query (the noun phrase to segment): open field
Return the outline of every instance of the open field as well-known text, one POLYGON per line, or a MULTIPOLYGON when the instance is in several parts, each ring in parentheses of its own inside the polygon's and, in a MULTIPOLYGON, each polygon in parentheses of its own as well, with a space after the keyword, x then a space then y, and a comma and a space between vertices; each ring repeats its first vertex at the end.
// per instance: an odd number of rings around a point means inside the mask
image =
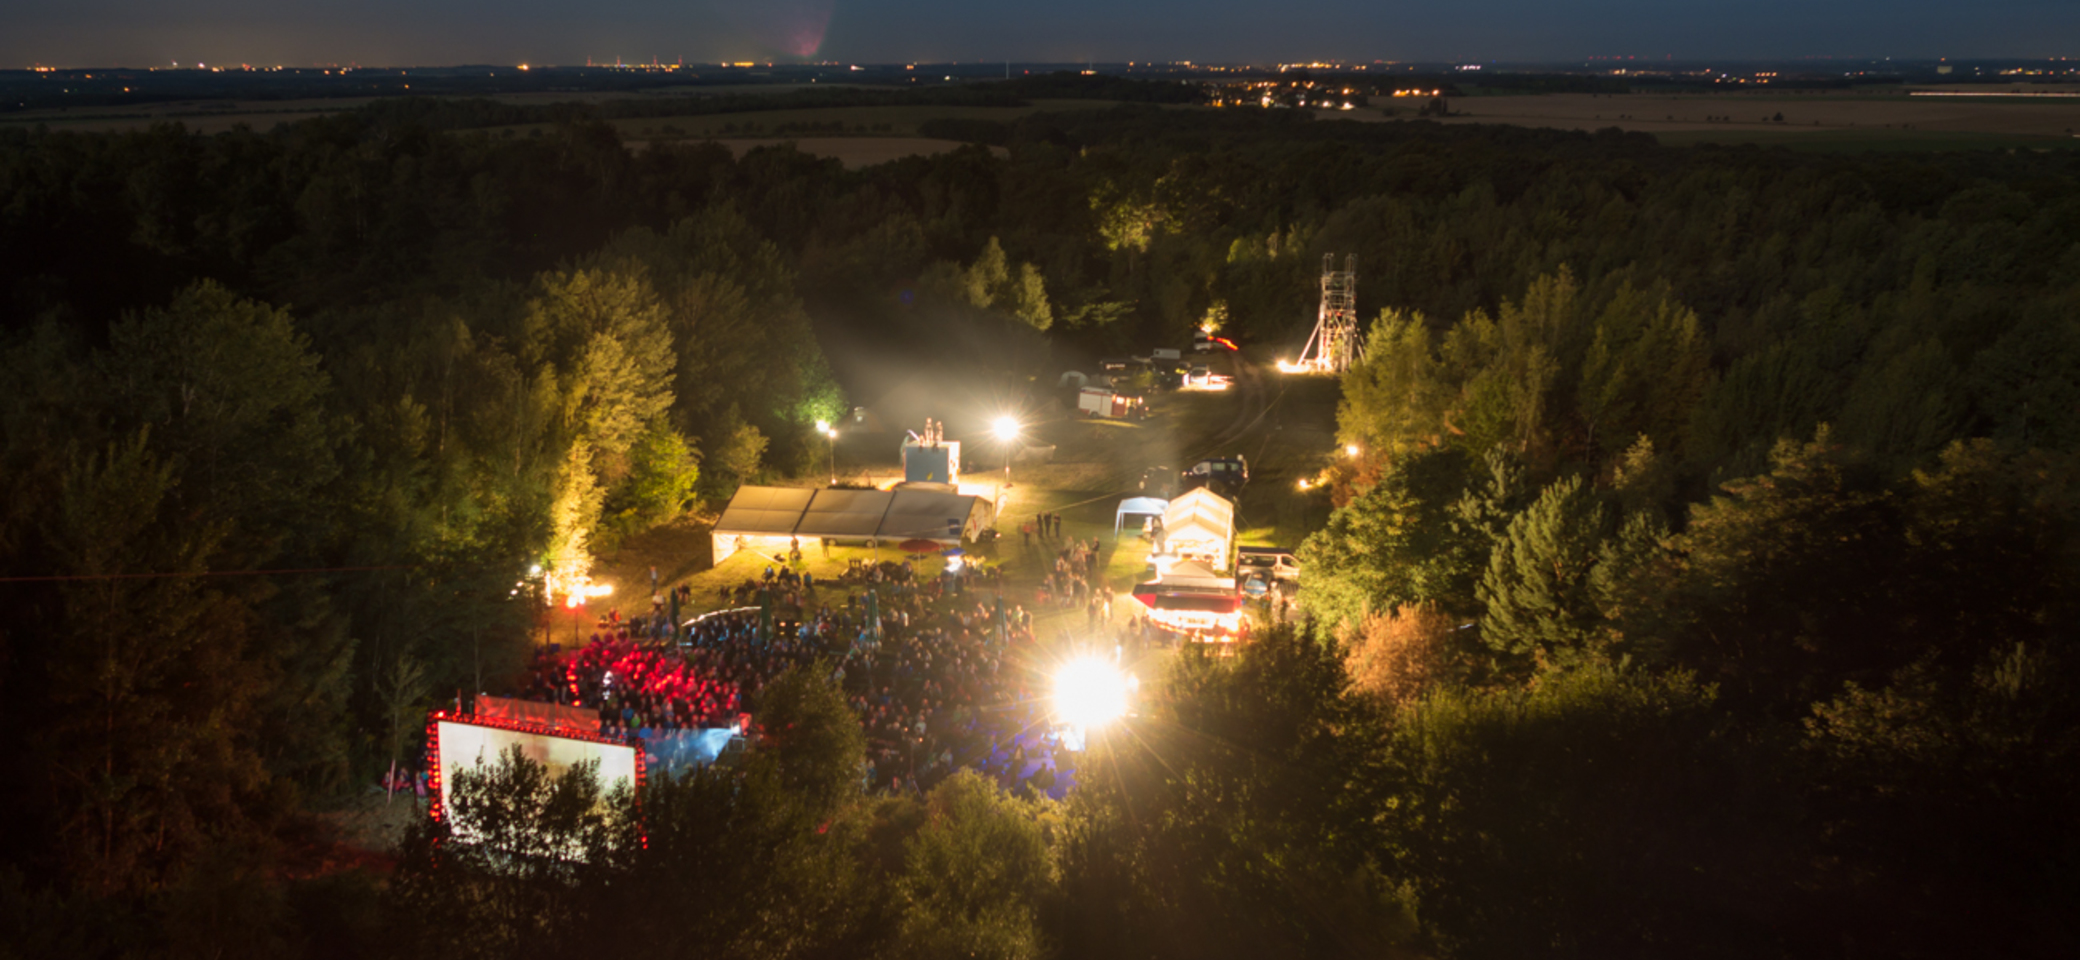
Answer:
MULTIPOLYGON (((866 136, 837 137, 730 138, 716 140, 740 157, 751 148, 791 143, 804 153, 838 159, 848 170, 884 163, 907 156, 931 156, 961 147, 962 143, 956 141, 914 137, 866 136)), ((649 141, 636 140, 627 142, 630 149, 639 151, 648 147, 649 141)), ((1008 156, 1008 150, 1002 147, 989 147, 999 157, 1008 156)))
MULTIPOLYGON (((1900 91, 1881 94, 1565 94, 1456 98, 1450 104, 1460 113, 1442 123, 1493 123, 1586 131, 1611 128, 1651 133, 1670 144, 1755 143, 1830 149, 1945 149, 2080 146, 2080 98, 1914 97, 1900 91)), ((1325 114, 1325 118, 1385 119, 1377 111, 1325 114)))
MULTIPOLYGON (((610 119, 626 139, 721 138, 729 137, 768 138, 796 133, 807 135, 915 136, 920 123, 938 119, 1010 121, 1034 112, 1108 109, 1116 104, 1110 101, 1074 100, 1037 100, 1024 107, 973 107, 942 105, 895 105, 766 110, 716 114, 610 119)), ((495 134, 509 129, 523 136, 544 125, 522 125, 509 128, 491 128, 495 134)))
MULTIPOLYGON (((918 124, 934 119, 1011 120, 1035 111, 1102 109, 1115 105, 1109 101, 1041 100, 1024 107, 973 107, 924 105, 840 107, 615 119, 610 121, 629 139, 735 136, 761 137, 791 132, 780 127, 843 124, 845 132, 889 136, 914 136, 918 124)), ((53 129, 95 132, 142 129, 158 123, 179 123, 196 132, 217 133, 242 125, 260 130, 317 116, 360 108, 376 97, 278 101, 188 101, 64 110, 25 111, 0 117, 0 128, 46 125, 53 129)), ((517 104, 657 99, 695 94, 696 88, 670 88, 632 93, 528 93, 486 98, 517 104)), ((699 95, 753 92, 781 92, 795 87, 697 88, 699 95)), ((493 134, 526 135, 547 124, 489 128, 493 134)))

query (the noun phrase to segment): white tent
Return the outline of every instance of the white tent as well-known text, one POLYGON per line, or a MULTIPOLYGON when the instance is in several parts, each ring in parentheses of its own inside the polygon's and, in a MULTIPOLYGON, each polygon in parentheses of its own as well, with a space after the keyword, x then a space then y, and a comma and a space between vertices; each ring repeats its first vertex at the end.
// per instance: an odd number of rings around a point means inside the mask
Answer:
POLYGON ((819 490, 804 512, 797 528, 798 535, 822 538, 867 540, 875 537, 894 497, 889 491, 830 488, 819 490))
POLYGON ((1158 498, 1139 497, 1122 500, 1116 511, 1115 528, 1115 540, 1119 536, 1126 516, 1147 516, 1162 517, 1166 511, 1167 501, 1158 498))
POLYGON ((738 490, 712 532, 714 562, 720 563, 738 550, 753 549, 775 556, 798 543, 805 548, 824 540, 898 542, 909 539, 928 539, 951 545, 973 538, 993 521, 992 507, 986 499, 952 493, 945 485, 932 484, 939 489, 900 488, 893 490, 820 489, 744 486, 738 490))
POLYGON ((1169 501, 1164 514, 1164 550, 1173 556, 1203 563, 1215 571, 1226 570, 1234 534, 1233 503, 1203 487, 1194 489, 1169 501))
POLYGON ((880 540, 894 542, 910 539, 927 539, 956 546, 962 539, 971 539, 992 521, 991 506, 984 498, 927 490, 899 488, 892 492, 892 500, 878 532, 880 540))
POLYGON ((713 563, 720 563, 739 550, 752 548, 774 552, 784 551, 816 491, 806 488, 744 486, 739 489, 712 530, 713 563))

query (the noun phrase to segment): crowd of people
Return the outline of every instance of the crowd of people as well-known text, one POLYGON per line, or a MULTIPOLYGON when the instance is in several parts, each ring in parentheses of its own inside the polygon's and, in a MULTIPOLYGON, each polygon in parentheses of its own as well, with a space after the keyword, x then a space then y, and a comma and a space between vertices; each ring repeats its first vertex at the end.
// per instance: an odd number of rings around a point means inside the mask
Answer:
MULTIPOLYGON (((695 738, 703 743, 700 763, 712 761, 715 730, 737 731, 764 687, 789 668, 827 668, 859 718, 869 746, 861 780, 866 789, 926 790, 959 768, 977 769, 1008 788, 1060 795, 1074 780, 1073 756, 1052 731, 1046 714, 1043 672, 1033 669, 1033 618, 1021 602, 1004 596, 1000 570, 984 563, 952 562, 938 575, 921 575, 913 560, 858 564, 841 578, 819 578, 777 559, 761 576, 719 589, 724 609, 660 631, 650 628, 663 609, 633 625, 608 621, 576 650, 552 650, 537 656, 526 695, 530 699, 598 710, 603 736, 643 742, 654 766, 676 767, 695 738)), ((1084 608, 1094 632, 1111 621, 1111 593, 1105 589, 1101 543, 1061 536, 1059 518, 1042 514, 1021 527, 1044 572, 1032 598, 1039 607, 1084 608)), ((680 586, 672 600, 692 601, 690 591, 680 586)), ((1121 641, 1133 647, 1140 631, 1128 631, 1121 641)))
MULTIPOLYGON (((711 613, 686 623, 673 642, 652 642, 646 629, 609 625, 575 650, 551 650, 537 656, 526 698, 599 710, 602 735, 641 741, 652 753, 651 764, 669 769, 699 731, 733 726, 756 705, 758 692, 787 670, 820 664, 831 673, 859 718, 869 747, 861 782, 870 789, 926 790, 962 766, 982 771, 1006 785, 1059 795, 1072 779, 1069 764, 1048 731, 1039 677, 1024 664, 1033 639, 1032 615, 1021 604, 1000 598, 998 571, 983 564, 957 564, 940 576, 919 576, 911 562, 870 564, 842 581, 816 580, 783 567, 725 593, 726 600, 755 599, 763 589, 768 605, 711 613)), ((1094 566, 1095 544, 1069 543, 1060 552, 1056 577, 1087 576, 1094 566)))
POLYGON ((626 626, 594 634, 584 646, 567 653, 556 649, 537 654, 526 699, 599 710, 602 735, 614 738, 633 736, 654 737, 659 732, 727 725, 742 708, 742 684, 717 671, 706 670, 662 644, 646 644, 626 626))

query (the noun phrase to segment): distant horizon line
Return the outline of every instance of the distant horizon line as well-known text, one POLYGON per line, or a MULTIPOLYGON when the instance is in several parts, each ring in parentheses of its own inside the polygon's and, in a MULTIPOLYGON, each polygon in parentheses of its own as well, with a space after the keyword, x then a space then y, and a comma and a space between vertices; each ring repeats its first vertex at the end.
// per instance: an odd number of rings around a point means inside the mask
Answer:
POLYGON ((619 69, 623 70, 734 69, 893 69, 956 66, 1000 67, 1005 65, 1095 69, 1140 68, 1252 70, 1329 69, 1366 69, 1376 66, 1438 67, 1447 68, 1469 65, 1506 69, 1567 67, 1577 69, 1629 63, 1656 65, 1830 63, 1921 65, 2011 63, 2069 63, 2080 72, 2080 57, 2034 55, 1937 57, 1835 54, 1711 56, 1677 56, 1673 54, 1629 54, 1550 58, 1443 57, 1439 58, 1353 59, 1331 58, 1301 61, 981 59, 924 60, 714 60, 597 58, 588 63, 478 62, 395 64, 362 64, 350 59, 344 62, 208 64, 200 61, 192 63, 60 65, 34 61, 20 66, 0 66, 0 72, 74 72, 94 70, 185 71, 217 73, 322 70, 451 70, 488 68, 522 70, 619 69))

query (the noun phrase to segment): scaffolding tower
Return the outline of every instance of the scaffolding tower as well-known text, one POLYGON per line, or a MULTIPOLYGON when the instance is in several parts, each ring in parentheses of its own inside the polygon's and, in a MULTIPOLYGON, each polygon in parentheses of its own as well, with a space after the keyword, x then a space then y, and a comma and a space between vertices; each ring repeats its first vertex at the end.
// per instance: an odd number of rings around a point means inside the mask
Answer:
POLYGON ((1279 365, 1286 372, 1341 374, 1358 361, 1360 349, 1355 296, 1355 254, 1347 256, 1344 270, 1336 271, 1334 254, 1324 256, 1321 299, 1317 323, 1297 362, 1279 365))

